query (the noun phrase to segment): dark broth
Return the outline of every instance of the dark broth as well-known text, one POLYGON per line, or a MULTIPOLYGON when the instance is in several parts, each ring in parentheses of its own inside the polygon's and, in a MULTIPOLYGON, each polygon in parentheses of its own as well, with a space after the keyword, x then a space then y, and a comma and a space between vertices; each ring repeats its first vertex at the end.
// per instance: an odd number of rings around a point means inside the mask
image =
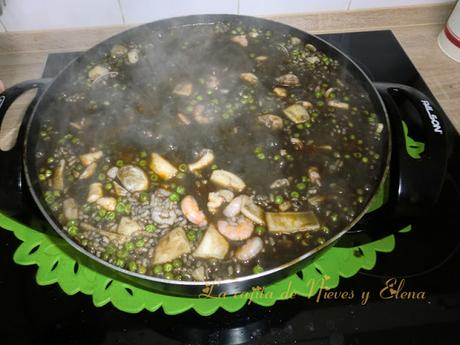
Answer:
POLYGON ((306 42, 294 37, 240 24, 222 22, 217 24, 174 28, 163 32, 148 32, 138 39, 122 43, 118 53, 108 46, 99 61, 83 62, 73 80, 67 84, 48 110, 50 120, 44 122, 36 155, 39 163, 39 175, 45 199, 53 213, 72 237, 89 251, 109 262, 136 272, 172 279, 194 280, 217 280, 247 275, 284 264, 323 243, 352 222, 362 212, 380 178, 384 148, 382 137, 383 124, 379 123, 372 104, 362 86, 336 61, 306 42), (181 211, 180 202, 185 195, 193 195, 211 225, 225 218, 222 213, 225 203, 212 215, 207 208, 208 194, 223 189, 208 181, 215 169, 223 169, 240 177, 247 184, 241 193, 252 198, 253 202, 267 212, 312 212, 318 220, 318 227, 313 230, 278 233, 268 231, 267 225, 255 224, 251 236, 263 239, 263 250, 249 260, 237 260, 234 252, 247 241, 227 240, 231 248, 223 259, 194 257, 193 252, 199 245, 208 227, 190 223, 181 211), (176 227, 182 227, 192 251, 165 263, 154 265, 152 259, 159 239, 176 227), (109 177, 111 168, 132 165, 142 169, 149 180, 147 190, 117 196, 114 185, 120 181, 109 177), (149 168, 151 152, 156 152, 180 170, 173 179, 163 180, 149 168), (116 200, 115 211, 87 201, 89 184, 101 182, 104 196, 116 200), (78 156, 95 151, 103 151, 92 176, 80 179, 85 167, 78 156), (187 170, 187 165, 199 159, 204 149, 211 149, 215 157, 213 163, 194 174, 187 170), (123 216, 139 224, 140 230, 128 236, 117 236, 117 227, 123 216), (306 121, 294 123, 282 111, 293 104, 299 104, 308 114, 306 121), (259 116, 271 114, 283 120, 283 129, 270 128, 259 120, 259 116), (156 223, 153 213, 155 208, 172 215, 173 224, 156 223), (64 216, 63 201, 74 199, 78 217, 64 216), (60 161, 65 161, 63 189, 56 188, 55 180, 60 161), (293 73, 299 80, 299 85, 286 86, 276 78, 293 73), (190 95, 177 95, 174 90, 180 82, 193 85, 190 95), (94 79, 88 76, 96 65, 104 67, 107 73, 94 79), (241 80, 241 73, 251 73, 257 77, 256 83, 241 80), (273 181, 287 179, 288 185, 272 188, 273 181), (204 267, 204 276, 198 279, 194 270, 204 267))

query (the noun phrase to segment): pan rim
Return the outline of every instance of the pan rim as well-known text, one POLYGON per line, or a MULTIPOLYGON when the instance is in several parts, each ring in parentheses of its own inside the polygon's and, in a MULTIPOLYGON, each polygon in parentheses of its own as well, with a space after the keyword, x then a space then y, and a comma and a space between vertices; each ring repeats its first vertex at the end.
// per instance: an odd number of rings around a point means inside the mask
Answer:
POLYGON ((81 56, 73 60, 63 69, 58 74, 39 96, 31 115, 28 120, 25 133, 24 146, 23 165, 27 186, 36 204, 47 221, 56 233, 75 249, 84 255, 114 271, 130 277, 153 283, 170 286, 188 286, 192 287, 217 286, 225 290, 225 286, 244 283, 248 286, 240 291, 245 291, 256 285, 246 284, 261 278, 270 279, 272 283, 277 281, 283 277, 288 269, 306 265, 309 260, 329 248, 359 222, 368 211, 378 191, 383 185, 388 176, 389 172, 392 148, 392 133, 387 109, 381 97, 374 84, 360 66, 345 53, 322 38, 291 26, 282 23, 267 19, 241 15, 223 14, 206 14, 175 17, 164 19, 148 23, 128 29, 102 41, 84 52, 81 56), (360 77, 359 83, 365 83, 367 92, 376 110, 385 121, 386 139, 386 159, 381 158, 382 167, 378 183, 376 183, 371 197, 358 215, 345 227, 320 245, 316 246, 305 253, 283 264, 260 273, 221 280, 197 281, 186 281, 172 280, 141 274, 119 267, 100 258, 85 249, 72 239, 47 209, 43 200, 37 181, 33 178, 29 163, 32 158, 28 156, 30 144, 30 131, 33 121, 36 117, 40 104, 53 84, 67 71, 69 67, 84 57, 91 54, 102 46, 124 35, 146 29, 151 31, 166 24, 169 29, 179 26, 210 25, 222 20, 236 20, 256 22, 263 26, 281 28, 285 31, 301 35, 303 40, 308 38, 321 43, 349 64, 345 68, 349 71, 354 68, 353 77, 360 77))

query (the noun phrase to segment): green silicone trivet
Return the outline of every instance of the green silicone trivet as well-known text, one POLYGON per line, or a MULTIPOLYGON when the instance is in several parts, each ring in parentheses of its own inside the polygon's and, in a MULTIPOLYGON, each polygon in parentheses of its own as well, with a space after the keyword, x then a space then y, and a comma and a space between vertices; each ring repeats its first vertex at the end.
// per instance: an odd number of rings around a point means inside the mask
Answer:
MULTIPOLYGON (((67 242, 55 236, 50 236, 21 224, 14 220, 0 213, 0 227, 13 232, 16 237, 23 242, 17 249, 14 255, 14 261, 21 265, 37 265, 36 281, 40 285, 48 285, 57 283, 66 294, 71 295, 81 292, 92 296, 95 307, 100 307, 110 302, 122 312, 137 313, 145 309, 152 312, 162 307, 166 314, 175 315, 193 308, 199 315, 212 315, 219 307, 233 313, 248 303, 254 303, 263 306, 271 306, 278 300, 288 299, 294 294, 298 296, 313 297, 320 288, 334 288, 338 286, 340 277, 348 278, 354 275, 361 269, 371 270, 376 262, 377 252, 391 252, 395 245, 395 237, 392 235, 377 241, 353 248, 340 248, 332 247, 302 270, 302 274, 295 274, 276 283, 265 287, 262 291, 254 287, 253 292, 222 298, 206 298, 206 290, 202 297, 192 298, 170 296, 152 292, 117 280, 112 276, 110 270, 102 268, 93 269, 92 261, 72 248, 67 242)), ((416 160, 424 150, 424 145, 409 138, 405 126, 406 146, 409 155, 416 160)), ((371 210, 378 208, 383 204, 384 196, 383 190, 380 190, 373 202, 371 210)), ((400 231, 410 231, 409 227, 400 231)))

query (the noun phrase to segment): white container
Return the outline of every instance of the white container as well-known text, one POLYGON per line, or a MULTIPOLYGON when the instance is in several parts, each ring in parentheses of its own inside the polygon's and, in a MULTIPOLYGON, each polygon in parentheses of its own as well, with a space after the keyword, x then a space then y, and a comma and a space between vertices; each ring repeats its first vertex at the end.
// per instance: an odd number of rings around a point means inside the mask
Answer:
POLYGON ((438 38, 438 42, 439 46, 443 52, 455 61, 460 62, 460 0, 456 5, 452 13, 449 18, 443 31, 439 34, 438 38))

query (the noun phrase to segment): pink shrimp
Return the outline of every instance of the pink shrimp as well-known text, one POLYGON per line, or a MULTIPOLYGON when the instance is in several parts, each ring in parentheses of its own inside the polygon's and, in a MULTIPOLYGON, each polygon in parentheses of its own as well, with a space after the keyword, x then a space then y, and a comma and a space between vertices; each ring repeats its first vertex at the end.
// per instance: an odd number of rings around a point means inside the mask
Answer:
POLYGON ((244 218, 238 218, 235 222, 231 222, 223 220, 217 222, 218 231, 224 236, 228 239, 236 241, 240 240, 244 240, 250 237, 254 230, 254 226, 252 222, 244 218))
POLYGON ((181 202, 181 209, 185 216, 190 222, 199 226, 203 226, 207 225, 207 220, 205 214, 201 211, 197 202, 193 196, 189 195, 185 196, 181 202))

